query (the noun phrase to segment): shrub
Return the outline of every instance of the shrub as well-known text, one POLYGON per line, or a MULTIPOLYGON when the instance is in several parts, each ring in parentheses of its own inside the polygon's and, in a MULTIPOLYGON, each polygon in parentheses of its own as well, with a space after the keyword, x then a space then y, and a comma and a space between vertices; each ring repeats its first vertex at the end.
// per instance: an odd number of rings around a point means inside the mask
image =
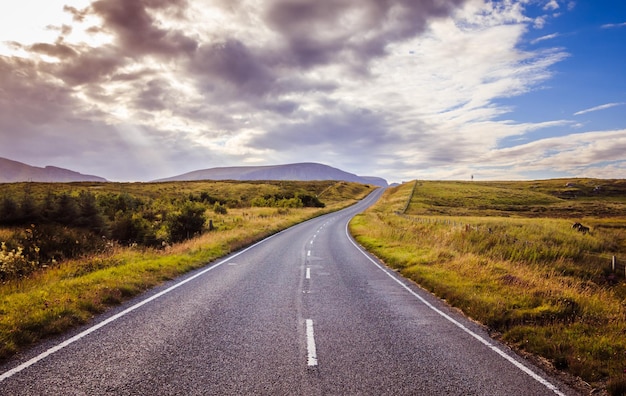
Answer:
POLYGON ((169 223, 169 236, 171 242, 179 242, 192 237, 200 233, 203 229, 206 220, 205 211, 205 207, 201 204, 187 201, 183 206, 180 212, 175 213, 170 216, 169 223))
POLYGON ((97 205, 96 197, 91 193, 85 191, 81 191, 77 199, 78 211, 78 217, 74 223, 79 227, 83 227, 97 232, 101 232, 103 228, 103 220, 97 205))
POLYGON ((0 223, 7 225, 13 224, 17 221, 19 217, 18 212, 18 206, 16 202, 10 197, 4 197, 0 203, 0 223))
POLYGON ((37 268, 38 263, 34 261, 30 261, 23 253, 23 249, 21 246, 16 249, 9 250, 4 241, 0 245, 0 279, 3 280, 20 277, 27 275, 37 268))
POLYGON ((226 206, 223 205, 216 201, 213 207, 213 211, 217 214, 220 214, 224 215, 228 213, 226 206))
POLYGON ((308 207, 323 208, 325 207, 325 204, 319 200, 320 199, 316 196, 305 194, 299 194, 298 197, 302 203, 304 207, 308 207))
POLYGON ((76 221, 79 213, 78 206, 74 198, 68 194, 64 193, 57 199, 50 216, 52 221, 57 222, 64 225, 73 225, 76 221))

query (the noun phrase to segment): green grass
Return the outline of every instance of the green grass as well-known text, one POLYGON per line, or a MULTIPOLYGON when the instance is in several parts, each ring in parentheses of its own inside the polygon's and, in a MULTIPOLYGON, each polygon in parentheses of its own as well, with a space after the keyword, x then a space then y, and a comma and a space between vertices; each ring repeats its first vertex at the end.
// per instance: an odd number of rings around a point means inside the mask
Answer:
POLYGON ((487 326, 497 336, 516 349, 544 357, 557 368, 575 375, 599 388, 621 389, 626 362, 626 311, 623 304, 626 299, 626 286, 623 275, 612 274, 609 268, 611 255, 626 260, 626 183, 621 180, 601 180, 582 179, 521 182, 418 182, 412 196, 413 182, 389 190, 375 206, 352 221, 350 227, 358 241, 392 267, 487 326), (571 228, 575 220, 591 227, 591 233, 584 235, 571 228), (398 215, 408 203, 406 213, 398 215))
MULTIPOLYGON (((348 206, 371 192, 374 187, 342 182, 267 182, 263 183, 229 182, 191 182, 187 183, 142 184, 99 183, 95 184, 46 184, 32 183, 28 185, 32 192, 45 194, 48 188, 60 192, 85 188, 96 188, 100 191, 132 191, 133 195, 145 197, 156 194, 163 199, 209 190, 217 196, 242 199, 243 195, 279 193, 296 189, 314 194, 323 193, 324 208, 273 208, 231 207, 225 215, 212 215, 215 228, 193 239, 161 249, 131 246, 110 245, 105 251, 77 259, 67 260, 37 271, 25 277, 0 283, 0 361, 50 335, 60 334, 75 326, 87 323, 95 316, 151 288, 191 270, 205 266, 220 257, 242 248, 301 221, 348 206)), ((19 185, 0 185, 0 190, 14 190, 19 185)), ((0 228, 0 237, 11 235, 0 228)))

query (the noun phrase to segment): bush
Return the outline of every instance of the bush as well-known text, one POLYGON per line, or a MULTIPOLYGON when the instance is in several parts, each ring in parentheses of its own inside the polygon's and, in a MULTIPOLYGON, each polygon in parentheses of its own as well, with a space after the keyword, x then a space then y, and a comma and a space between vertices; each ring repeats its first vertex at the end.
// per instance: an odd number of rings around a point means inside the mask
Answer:
POLYGON ((133 214, 124 214, 120 213, 111 225, 110 233, 112 238, 122 244, 131 244, 135 243, 147 246, 159 246, 162 241, 157 236, 157 230, 156 226, 160 224, 159 222, 151 222, 139 213, 133 214))
POLYGON ((23 253, 23 248, 19 247, 16 249, 9 250, 4 241, 0 245, 0 280, 5 280, 20 277, 27 275, 36 269, 38 265, 38 263, 34 261, 30 261, 23 253))
POLYGON ((202 232, 206 220, 205 211, 205 207, 201 204, 187 201, 183 206, 180 212, 171 215, 169 221, 169 236, 171 242, 179 242, 192 237, 202 232))
POLYGON ((77 199, 78 211, 78 217, 75 222, 76 226, 86 228, 96 232, 101 232, 103 228, 103 220, 97 205, 96 197, 91 192, 81 191, 77 199))
POLYGON ((325 204, 319 200, 318 196, 314 196, 306 194, 299 194, 298 197, 302 203, 304 207, 309 207, 324 208, 325 204))
POLYGON ((216 201, 213 207, 213 211, 217 214, 220 214, 224 215, 228 213, 226 206, 223 205, 216 201))
POLYGON ((65 225, 72 225, 76 222, 78 215, 79 211, 78 206, 74 198, 68 194, 64 193, 57 199, 50 216, 52 221, 65 225))
POLYGON ((268 207, 291 208, 313 207, 318 208, 322 208, 326 205, 318 199, 317 196, 306 194, 287 194, 283 195, 279 194, 267 195, 263 197, 257 197, 251 200, 251 206, 258 207, 268 207))

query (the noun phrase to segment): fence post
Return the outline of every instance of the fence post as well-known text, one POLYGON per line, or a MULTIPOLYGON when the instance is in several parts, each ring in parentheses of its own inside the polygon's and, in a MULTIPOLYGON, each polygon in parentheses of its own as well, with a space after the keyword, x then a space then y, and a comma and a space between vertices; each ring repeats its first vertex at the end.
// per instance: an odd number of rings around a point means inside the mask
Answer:
POLYGON ((615 272, 616 266, 616 257, 614 256, 612 256, 612 271, 615 272))

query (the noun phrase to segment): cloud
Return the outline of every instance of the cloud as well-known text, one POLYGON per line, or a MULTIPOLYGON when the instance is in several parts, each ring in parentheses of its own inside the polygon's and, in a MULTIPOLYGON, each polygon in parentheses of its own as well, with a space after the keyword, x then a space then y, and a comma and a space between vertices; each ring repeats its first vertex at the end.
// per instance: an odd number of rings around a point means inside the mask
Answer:
POLYGON ((540 42, 553 39, 562 36, 558 33, 555 33, 553 34, 542 36, 531 41, 531 44, 535 44, 540 42))
POLYGON ((560 8, 558 2, 555 0, 550 0, 544 5, 543 9, 546 10, 556 10, 560 8))
POLYGON ((497 179, 528 179, 530 175, 534 175, 551 170, 548 174, 554 177, 582 177, 623 178, 623 171, 626 166, 626 161, 623 157, 623 153, 626 148, 626 130, 616 130, 612 131, 595 131, 542 139, 512 147, 493 150, 479 159, 484 166, 479 165, 468 169, 480 174, 482 179, 486 177, 497 179))
POLYGON ((102 29, 115 35, 124 54, 128 56, 135 56, 145 54, 155 54, 163 56, 176 56, 180 54, 193 52, 197 47, 198 43, 177 29, 164 29, 159 27, 157 21, 149 11, 167 11, 169 18, 184 19, 183 12, 187 5, 187 0, 138 0, 130 2, 123 0, 100 0, 92 3, 90 12, 102 18, 104 23, 102 29))
POLYGON ((610 103, 602 105, 597 106, 583 110, 574 113, 575 116, 597 111, 623 105, 626 105, 626 103, 622 102, 618 102, 620 103, 610 103))
MULTIPOLYGON (((537 20, 525 16, 524 2, 486 2, 474 0, 361 0, 264 0, 200 0, 100 0, 83 7, 70 0, 64 9, 72 25, 56 24, 50 42, 14 43, 12 56, 0 56, 0 155, 35 164, 63 166, 114 180, 148 180, 202 168, 247 163, 273 164, 281 162, 319 161, 362 174, 380 175, 391 180, 429 174, 450 177, 492 162, 495 167, 524 163, 539 143, 529 142, 533 130, 574 126, 567 120, 543 120, 533 123, 510 119, 511 107, 500 104, 500 100, 536 91, 554 75, 553 66, 569 56, 563 49, 522 50, 523 37, 537 20), (516 139, 524 143, 514 148, 501 148, 501 141, 516 139)), ((558 37, 557 33, 534 40, 538 42, 558 37)), ((548 2, 544 6, 552 10, 557 3, 548 2)))
POLYGON ((626 22, 622 22, 624 23, 609 24, 605 24, 601 26, 603 29, 616 28, 626 27, 626 22))
POLYGON ((362 69, 361 63, 367 63, 370 59, 384 55, 388 44, 408 39, 424 31, 432 18, 447 16, 465 0, 434 1, 430 0, 417 3, 409 0, 400 0, 384 2, 373 0, 364 0, 357 3, 351 1, 321 0, 313 2, 307 2, 288 0, 274 0, 265 11, 265 20, 268 26, 276 32, 284 39, 287 51, 287 60, 305 68, 336 62, 338 57, 355 69, 362 69))

